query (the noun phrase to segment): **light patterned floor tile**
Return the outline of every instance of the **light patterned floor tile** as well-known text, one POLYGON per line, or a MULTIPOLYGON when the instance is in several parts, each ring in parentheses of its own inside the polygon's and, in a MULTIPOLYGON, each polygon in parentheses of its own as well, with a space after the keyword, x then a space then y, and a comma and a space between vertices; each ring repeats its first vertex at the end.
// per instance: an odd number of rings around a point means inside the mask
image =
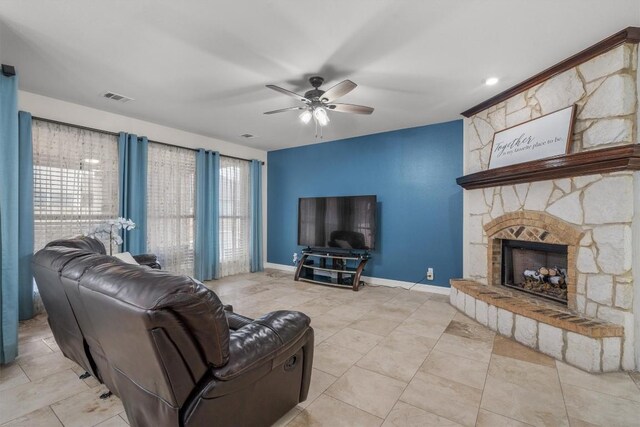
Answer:
MULTIPOLYGON (((116 416, 110 418, 100 423, 95 425, 95 427, 127 427, 129 424, 124 421, 120 416, 116 415, 116 416)), ((65 423, 65 427, 67 427, 66 425, 65 423)))
POLYGON ((56 339, 53 336, 43 339, 43 341, 51 350, 55 352, 57 351, 61 351, 60 348, 55 340, 56 339))
POLYGON ((461 425, 453 421, 428 412, 414 406, 398 401, 383 423, 382 427, 423 427, 427 426, 432 427, 459 427, 461 425))
POLYGON ((128 418, 125 412, 123 412, 118 415, 124 420, 127 425, 129 425, 130 424, 128 420, 128 418))
POLYGON ((32 359, 40 356, 54 353, 50 346, 46 344, 46 341, 54 339, 51 336, 50 338, 32 341, 19 342, 18 355, 15 361, 22 362, 28 359, 32 359))
POLYGON ((44 407, 13 420, 5 424, 2 424, 3 427, 63 427, 63 425, 56 416, 49 406, 44 407))
POLYGON ((384 420, 327 395, 322 395, 317 399, 290 422, 286 427, 356 427, 373 427, 380 426, 384 420))
POLYGON ((494 340, 493 349, 493 353, 501 356, 508 357, 528 362, 551 367, 555 367, 555 359, 548 356, 523 345, 511 339, 496 335, 494 340))
POLYGON ((28 383, 30 380, 17 362, 13 362, 5 365, 0 365, 0 391, 23 384, 28 383))
POLYGON ((476 427, 526 427, 531 425, 519 421, 499 415, 483 409, 480 409, 477 420, 476 427))
POLYGON ((367 332, 356 330, 348 327, 341 330, 329 338, 325 342, 328 344, 335 345, 353 350, 362 353, 366 353, 376 346, 383 337, 367 332))
POLYGON ((354 366, 327 389, 326 394, 370 413, 381 418, 385 418, 396 402, 406 387, 407 383, 355 366, 354 366))
POLYGON ((491 360, 483 395, 481 407, 494 413, 526 423, 534 425, 546 425, 565 426, 569 425, 562 392, 556 370, 552 368, 501 356, 495 354, 491 360))
POLYGON ((57 416, 63 423, 67 427, 82 427, 88 425, 94 425, 116 416, 124 410, 120 401, 116 396, 112 396, 106 399, 100 399, 99 396, 103 393, 107 391, 106 387, 102 386, 91 389, 55 403, 51 407, 57 416))
POLYGON ((31 412, 59 401, 88 389, 87 385, 79 379, 72 370, 68 369, 45 377, 41 379, 11 388, 3 391, 0 401, 0 423, 2 423, 27 414, 31 412))
POLYGON ((563 385, 572 385, 598 392, 635 401, 640 403, 640 391, 630 376, 626 373, 610 373, 593 375, 561 362, 557 362, 557 366, 560 380, 563 385))
POLYGON ((432 374, 463 384, 483 390, 487 371, 489 366, 488 362, 467 359, 450 354, 434 350, 430 354, 420 368, 420 372, 432 374))
POLYGON ((33 381, 45 377, 54 373, 70 369, 74 367, 76 363, 65 357, 62 353, 56 352, 52 352, 41 356, 25 359, 18 362, 27 376, 33 381))
POLYGON ((385 317, 378 315, 371 315, 362 318, 350 325, 351 328, 367 332, 381 336, 386 336, 392 332, 402 321, 385 317))
POLYGON ((402 322, 395 330, 395 332, 407 333, 433 339, 438 340, 443 333, 447 326, 449 321, 438 317, 438 320, 425 320, 416 317, 414 313, 402 322))
POLYGON ((418 372, 405 390, 400 399, 404 402, 440 416, 454 421, 465 426, 474 426, 482 394, 481 390, 434 375, 418 372))
POLYGON ((400 352, 386 346, 377 346, 361 359, 357 363, 358 366, 408 383, 424 361, 427 353, 415 352, 417 353, 400 352))
POLYGON ((314 368, 312 371, 312 375, 309 389, 307 399, 303 402, 299 403, 297 406, 302 409, 306 408, 308 406, 317 398, 331 385, 338 379, 334 376, 314 368))
POLYGON ((565 394, 565 399, 567 410, 573 424, 575 420, 585 421, 591 425, 604 426, 602 427, 613 426, 633 426, 637 427, 640 423, 640 403, 598 392, 570 385, 563 386, 565 394))
POLYGON ((365 354, 348 349, 328 344, 325 342, 315 347, 313 365, 315 368, 332 375, 338 377, 342 375, 361 358, 365 354))
POLYGON ((437 339, 425 337, 401 331, 397 329, 393 331, 379 343, 379 347, 387 347, 395 351, 411 354, 422 354, 426 356, 433 348, 437 344, 437 339))
POLYGON ((491 357, 493 345, 493 341, 476 340, 465 338, 455 335, 444 333, 440 338, 434 349, 435 350, 443 352, 473 360, 488 362, 491 357))
POLYGON ((49 327, 46 314, 45 315, 37 316, 32 319, 20 322, 19 335, 19 345, 27 342, 40 340, 48 338, 52 336, 52 333, 49 327))

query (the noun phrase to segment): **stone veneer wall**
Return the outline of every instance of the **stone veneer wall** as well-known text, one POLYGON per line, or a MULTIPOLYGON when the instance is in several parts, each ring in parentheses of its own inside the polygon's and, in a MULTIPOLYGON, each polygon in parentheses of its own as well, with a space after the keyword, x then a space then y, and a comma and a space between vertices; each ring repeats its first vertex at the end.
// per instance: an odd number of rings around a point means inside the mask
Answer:
MULTIPOLYGON (((640 193, 640 175, 629 172, 618 172, 465 191, 465 253, 464 276, 487 284, 487 236, 482 226, 507 213, 526 210, 544 212, 575 225, 584 232, 577 255, 576 309, 579 314, 624 326, 625 336, 623 345, 622 368, 628 370, 636 369, 636 358, 640 359, 640 340, 635 338, 640 316, 633 312, 634 296, 632 263, 634 254, 632 241, 634 222, 634 190, 640 193)), ((638 44, 624 44, 475 115, 465 121, 465 174, 487 169, 494 132, 575 104, 577 108, 572 153, 619 145, 638 143, 638 44)))

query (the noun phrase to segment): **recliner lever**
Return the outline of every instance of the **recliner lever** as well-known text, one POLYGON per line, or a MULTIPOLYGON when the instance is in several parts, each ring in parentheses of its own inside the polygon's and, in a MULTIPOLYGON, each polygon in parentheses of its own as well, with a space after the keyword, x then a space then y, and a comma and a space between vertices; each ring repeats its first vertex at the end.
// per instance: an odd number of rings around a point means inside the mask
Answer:
POLYGON ((293 369, 295 366, 297 362, 297 356, 295 355, 293 355, 286 361, 284 365, 284 369, 285 371, 289 371, 293 369))

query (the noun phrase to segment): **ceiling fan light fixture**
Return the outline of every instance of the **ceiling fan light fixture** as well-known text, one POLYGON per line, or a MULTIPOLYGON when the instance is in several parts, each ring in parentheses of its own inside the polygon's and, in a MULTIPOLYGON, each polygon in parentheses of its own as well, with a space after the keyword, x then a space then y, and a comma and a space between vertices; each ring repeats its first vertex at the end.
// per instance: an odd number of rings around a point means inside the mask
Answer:
POLYGON ((326 109, 322 107, 317 107, 319 108, 315 108, 313 114, 315 118, 320 126, 325 126, 330 122, 326 109))
POLYGON ((309 82, 313 88, 301 95, 275 85, 266 85, 267 88, 296 99, 305 105, 279 109, 265 112, 264 114, 269 115, 292 111, 301 111, 298 115, 299 120, 304 124, 309 124, 313 119, 316 132, 316 137, 322 138, 322 128, 328 125, 330 121, 329 110, 342 113, 370 115, 374 110, 373 108, 359 105, 339 103, 334 103, 335 100, 349 93, 358 86, 350 80, 344 80, 325 91, 326 90, 319 89, 325 80, 319 76, 314 76, 309 79, 309 82))
POLYGON ((311 121, 312 117, 312 115, 311 111, 307 109, 308 110, 304 110, 299 116, 299 118, 303 124, 307 124, 311 121))

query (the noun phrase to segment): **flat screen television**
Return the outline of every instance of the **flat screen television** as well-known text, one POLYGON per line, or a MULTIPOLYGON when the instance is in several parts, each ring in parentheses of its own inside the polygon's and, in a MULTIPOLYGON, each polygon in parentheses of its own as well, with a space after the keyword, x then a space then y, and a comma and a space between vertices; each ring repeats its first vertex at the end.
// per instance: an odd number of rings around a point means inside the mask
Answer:
POLYGON ((298 245, 314 248, 332 248, 346 250, 371 250, 375 249, 377 199, 375 195, 365 195, 361 196, 331 197, 300 198, 298 209, 298 245))

